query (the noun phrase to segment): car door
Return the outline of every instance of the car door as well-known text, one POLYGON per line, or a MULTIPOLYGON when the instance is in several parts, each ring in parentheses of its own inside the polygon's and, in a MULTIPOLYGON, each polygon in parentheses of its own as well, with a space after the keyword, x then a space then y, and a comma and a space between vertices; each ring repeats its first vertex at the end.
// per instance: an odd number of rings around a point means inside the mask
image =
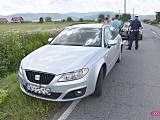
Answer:
POLYGON ((119 39, 121 39, 117 32, 115 28, 110 26, 111 33, 113 37, 112 36, 112 40, 118 41, 117 42, 117 44, 115 46, 116 50, 115 51, 115 58, 116 56, 115 60, 119 54, 119 53, 121 49, 121 40, 119 39))
POLYGON ((110 28, 107 26, 108 27, 104 28, 104 38, 105 50, 106 50, 105 54, 105 58, 107 65, 107 72, 109 72, 111 70, 115 63, 115 59, 116 49, 116 45, 112 46, 109 46, 108 42, 111 40, 115 40, 112 38, 114 38, 113 34, 111 32, 110 28))

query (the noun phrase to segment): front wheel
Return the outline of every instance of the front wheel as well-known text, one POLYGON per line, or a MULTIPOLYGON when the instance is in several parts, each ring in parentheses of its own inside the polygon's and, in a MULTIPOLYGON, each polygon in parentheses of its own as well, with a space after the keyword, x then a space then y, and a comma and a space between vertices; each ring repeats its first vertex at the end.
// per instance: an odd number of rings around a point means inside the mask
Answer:
POLYGON ((102 87, 103 73, 103 68, 101 68, 101 69, 98 76, 95 90, 93 94, 95 97, 100 97, 102 94, 102 87))

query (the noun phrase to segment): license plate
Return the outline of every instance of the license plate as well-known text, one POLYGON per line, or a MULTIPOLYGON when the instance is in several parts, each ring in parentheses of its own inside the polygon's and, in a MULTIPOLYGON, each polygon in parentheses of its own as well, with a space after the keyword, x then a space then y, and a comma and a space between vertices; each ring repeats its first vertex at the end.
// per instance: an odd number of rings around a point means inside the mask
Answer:
POLYGON ((27 83, 26 86, 27 91, 33 92, 39 94, 47 95, 51 95, 51 90, 48 88, 38 86, 32 85, 27 83))

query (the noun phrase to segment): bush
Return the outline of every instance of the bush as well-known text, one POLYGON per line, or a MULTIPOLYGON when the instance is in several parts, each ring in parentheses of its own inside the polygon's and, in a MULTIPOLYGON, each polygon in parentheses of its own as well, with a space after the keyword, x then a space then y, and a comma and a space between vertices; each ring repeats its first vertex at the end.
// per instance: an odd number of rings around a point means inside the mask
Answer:
POLYGON ((144 19, 143 22, 146 23, 150 21, 149 19, 144 19))
POLYGON ((79 22, 84 22, 83 18, 81 18, 80 17, 79 22))
POLYGON ((47 39, 50 37, 54 37, 57 33, 57 32, 52 34, 50 33, 44 33, 40 32, 38 33, 26 33, 10 34, 4 35, 6 34, 1 35, 0 38, 1 41, 0 42, 0 76, 3 77, 7 75, 8 73, 17 71, 18 70, 21 59, 27 55, 34 50, 48 43, 47 39))
POLYGON ((68 17, 67 20, 67 22, 73 22, 73 19, 70 17, 68 17))
POLYGON ((52 22, 51 17, 46 17, 45 20, 45 22, 52 22))

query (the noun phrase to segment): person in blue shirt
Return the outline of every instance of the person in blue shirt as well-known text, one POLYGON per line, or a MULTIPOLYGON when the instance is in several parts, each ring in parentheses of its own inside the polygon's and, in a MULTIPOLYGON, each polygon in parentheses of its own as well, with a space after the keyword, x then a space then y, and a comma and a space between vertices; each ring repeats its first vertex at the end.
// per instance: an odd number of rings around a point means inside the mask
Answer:
POLYGON ((130 23, 129 32, 128 34, 130 34, 129 46, 128 46, 127 50, 131 50, 132 45, 134 38, 135 40, 135 49, 138 50, 139 44, 138 43, 139 31, 142 27, 141 23, 138 19, 138 16, 135 16, 135 20, 134 20, 130 23))
POLYGON ((112 22, 111 20, 111 24, 117 31, 118 33, 120 31, 121 23, 119 20, 119 15, 115 15, 115 18, 112 22))

